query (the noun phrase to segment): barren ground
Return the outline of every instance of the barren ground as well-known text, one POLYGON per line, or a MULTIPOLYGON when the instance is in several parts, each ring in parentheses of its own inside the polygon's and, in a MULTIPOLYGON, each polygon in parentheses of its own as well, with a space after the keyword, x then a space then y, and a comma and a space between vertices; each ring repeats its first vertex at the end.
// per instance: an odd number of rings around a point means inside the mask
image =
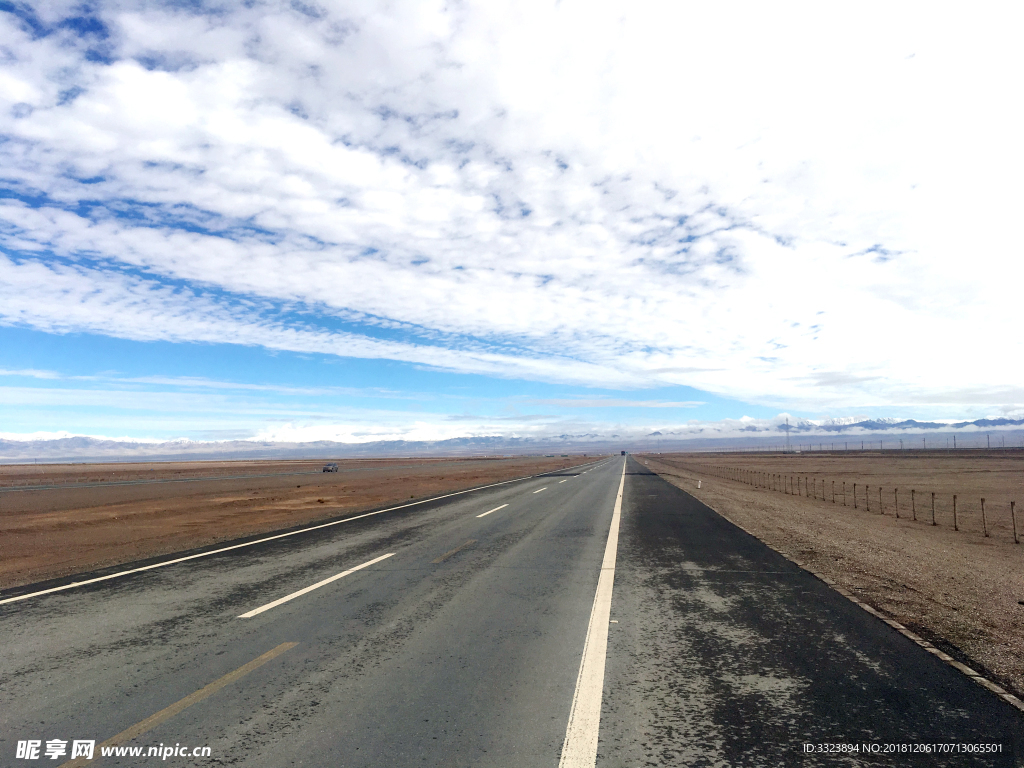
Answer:
POLYGON ((339 460, 339 473, 322 473, 323 461, 270 461, 71 465, 12 465, 0 467, 0 588, 6 588, 212 544, 407 501, 590 462, 595 459, 576 456, 567 458, 339 460))
MULTIPOLYGON (((661 454, 637 456, 648 466, 785 555, 830 578, 866 602, 1021 696, 1024 688, 1024 544, 1014 544, 1008 501, 1024 502, 1024 453, 962 455, 909 453, 901 455, 854 455, 661 454), (721 477, 721 468, 749 470, 786 477, 799 478, 803 491, 808 477, 818 498, 793 495, 721 477), (983 536, 979 499, 985 497, 989 536, 983 536), (952 494, 958 494, 958 532, 952 528, 952 494), (915 489, 917 522, 911 519, 910 489, 915 489), (936 492, 936 526, 931 525, 931 492, 936 492), (894 517, 894 487, 899 489, 900 519, 894 517), (865 508, 863 484, 870 485, 871 512, 865 508), (858 483, 859 508, 853 509, 852 483, 858 483), (883 488, 884 515, 878 508, 878 487, 883 488), (840 490, 845 481, 848 490, 845 508, 840 490), (836 502, 831 500, 832 481, 836 481, 836 502)), ((1018 508, 1017 529, 1024 542, 1024 513, 1018 508)))

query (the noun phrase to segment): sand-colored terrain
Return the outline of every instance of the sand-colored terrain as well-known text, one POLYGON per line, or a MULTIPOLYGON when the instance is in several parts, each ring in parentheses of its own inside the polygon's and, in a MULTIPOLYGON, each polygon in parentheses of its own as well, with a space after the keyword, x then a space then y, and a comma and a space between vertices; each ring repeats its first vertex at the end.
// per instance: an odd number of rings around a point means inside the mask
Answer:
POLYGON ((593 457, 545 458, 339 460, 339 473, 322 473, 323 461, 270 461, 67 465, 13 465, 0 467, 0 588, 7 588, 170 553, 421 498, 591 462, 593 457))
MULTIPOLYGON (((846 455, 662 454, 637 456, 652 469, 787 556, 829 579, 1020 696, 1024 691, 1024 544, 1014 544, 1009 506, 1011 500, 1024 502, 1024 451, 961 454, 883 453, 846 455), (958 530, 953 529, 952 494, 958 494, 958 530), (979 504, 985 497, 988 537, 984 536, 979 504), (936 492, 936 525, 931 525, 931 493, 936 492), (801 496, 773 489, 795 487, 798 476, 801 496), (916 522, 912 518, 910 489, 915 490, 916 522), (852 484, 858 485, 858 507, 853 507, 852 484), (899 520, 895 515, 895 489, 899 489, 899 520), (864 485, 869 485, 870 512, 865 504, 864 485), (840 491, 844 482, 847 488, 846 507, 840 491), (835 503, 831 496, 833 480, 837 487, 835 503), (878 487, 882 488, 882 509, 878 503, 878 487), (807 477, 814 496, 807 495, 807 477)), ((1022 543, 1024 515, 1018 508, 1017 525, 1022 543)))

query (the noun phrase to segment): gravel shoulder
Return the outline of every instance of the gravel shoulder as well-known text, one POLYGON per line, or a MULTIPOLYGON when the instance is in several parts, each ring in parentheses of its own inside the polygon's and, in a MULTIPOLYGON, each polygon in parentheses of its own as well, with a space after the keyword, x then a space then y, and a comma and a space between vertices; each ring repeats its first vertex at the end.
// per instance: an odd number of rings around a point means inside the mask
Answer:
POLYGON ((1024 690, 1024 600, 1024 544, 1015 545, 1010 535, 984 537, 980 531, 953 529, 924 520, 896 519, 891 509, 880 515, 876 505, 872 512, 828 500, 786 494, 708 475, 706 463, 730 461, 732 466, 765 469, 754 462, 742 463, 741 458, 648 456, 636 457, 675 486, 680 487, 784 555, 829 578, 865 602, 1020 696, 1024 690))

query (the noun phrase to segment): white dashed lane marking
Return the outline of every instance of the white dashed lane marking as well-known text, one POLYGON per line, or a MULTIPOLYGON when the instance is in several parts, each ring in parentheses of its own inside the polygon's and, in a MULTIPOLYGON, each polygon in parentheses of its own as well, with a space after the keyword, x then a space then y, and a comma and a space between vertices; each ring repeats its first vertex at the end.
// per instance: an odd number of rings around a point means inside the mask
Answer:
POLYGON ((388 553, 328 578, 310 586, 295 592, 240 615, 238 618, 250 618, 284 603, 308 593, 323 586, 390 557, 395 553, 388 553))
POLYGON ((504 504, 500 506, 490 510, 477 516, 479 518, 481 518, 501 509, 502 509, 508 506, 508 504, 504 504))

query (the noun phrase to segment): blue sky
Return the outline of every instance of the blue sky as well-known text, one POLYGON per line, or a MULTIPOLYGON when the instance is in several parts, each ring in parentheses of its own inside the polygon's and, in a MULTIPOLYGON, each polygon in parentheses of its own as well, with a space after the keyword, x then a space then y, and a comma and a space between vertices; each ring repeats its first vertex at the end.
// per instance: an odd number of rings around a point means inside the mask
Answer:
POLYGON ((62 433, 134 438, 172 439, 184 436, 201 440, 249 439, 257 436, 306 439, 343 438, 353 441, 418 437, 432 439, 438 429, 456 437, 487 424, 491 434, 547 435, 559 427, 566 434, 636 433, 692 420, 713 421, 731 417, 738 409, 763 419, 776 415, 774 410, 735 402, 682 386, 628 390, 581 387, 449 372, 393 361, 268 351, 257 347, 128 341, 84 334, 47 334, 21 329, 2 329, 6 349, 19 366, 2 371, 11 434, 62 433), (59 361, 59 370, 45 367, 59 361))
POLYGON ((1008 18, 923 13, 928 6, 868 4, 849 14, 815 4, 718 6, 584 3, 296 3, 2 2, 0 8, 0 375, 1 435, 76 434, 145 439, 439 439, 474 435, 633 434, 749 418, 883 416, 960 419, 1024 414, 1024 352, 1018 334, 1007 333, 1024 271, 1014 251, 1024 162, 1011 93, 1023 63, 1008 18))

